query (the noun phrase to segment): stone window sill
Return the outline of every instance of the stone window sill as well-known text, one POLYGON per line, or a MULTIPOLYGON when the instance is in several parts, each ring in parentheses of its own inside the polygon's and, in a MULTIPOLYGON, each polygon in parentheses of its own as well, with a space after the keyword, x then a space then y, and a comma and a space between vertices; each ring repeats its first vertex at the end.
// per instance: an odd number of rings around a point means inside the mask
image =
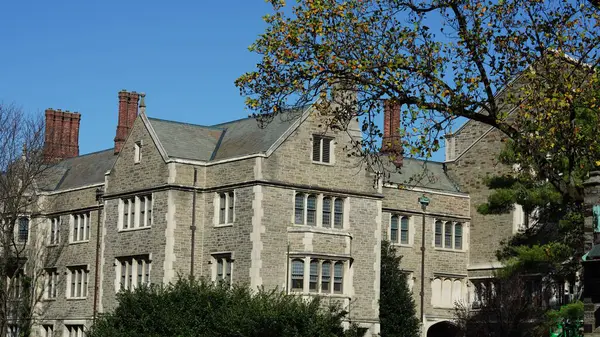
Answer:
POLYGON ((223 224, 215 224, 214 226, 215 228, 228 227, 233 227, 234 224, 232 223, 227 223, 223 224))
POLYGON ((305 225, 300 225, 296 224, 291 227, 288 227, 288 232, 293 232, 298 233, 309 232, 316 233, 333 235, 342 236, 351 236, 351 234, 343 229, 337 229, 320 227, 305 225))
POLYGON ((317 161, 312 161, 313 164, 327 166, 335 166, 335 163, 332 161, 329 162, 329 163, 317 161))
POLYGON ((341 293, 327 293, 307 292, 299 291, 295 290, 291 290, 290 293, 292 295, 301 296, 320 297, 333 298, 346 299, 350 299, 351 297, 345 294, 341 293))
POLYGON ((87 240, 76 241, 72 241, 68 243, 71 245, 74 245, 87 243, 91 242, 90 241, 88 238, 87 240))
POLYGON ((408 244, 396 243, 392 243, 393 246, 400 247, 408 248, 412 248, 415 246, 412 244, 408 244))
POLYGON ((67 297, 66 300, 69 301, 80 301, 85 300, 88 298, 86 297, 67 297))
POLYGON ((466 253, 466 250, 462 249, 452 249, 448 248, 434 247, 434 250, 439 251, 445 252, 460 253, 466 253))
POLYGON ((146 226, 144 227, 140 227, 130 228, 122 229, 122 228, 117 231, 119 232, 129 232, 143 230, 147 230, 153 228, 150 226, 146 226))

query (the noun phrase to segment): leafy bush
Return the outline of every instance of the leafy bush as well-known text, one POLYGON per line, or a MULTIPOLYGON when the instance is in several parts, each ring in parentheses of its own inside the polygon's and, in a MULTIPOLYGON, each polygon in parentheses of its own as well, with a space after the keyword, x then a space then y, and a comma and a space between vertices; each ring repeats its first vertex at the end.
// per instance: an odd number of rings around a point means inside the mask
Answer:
POLYGON ((336 307, 324 307, 318 297, 308 301, 275 290, 271 291, 260 290, 256 293, 246 287, 240 286, 227 287, 197 280, 179 279, 176 283, 162 286, 141 287, 132 292, 122 292, 118 294, 118 305, 115 310, 100 317, 89 333, 88 337, 143 337, 161 336, 253 337, 313 337, 360 336, 358 327, 353 327, 346 332, 342 327, 342 322, 347 313, 336 307))

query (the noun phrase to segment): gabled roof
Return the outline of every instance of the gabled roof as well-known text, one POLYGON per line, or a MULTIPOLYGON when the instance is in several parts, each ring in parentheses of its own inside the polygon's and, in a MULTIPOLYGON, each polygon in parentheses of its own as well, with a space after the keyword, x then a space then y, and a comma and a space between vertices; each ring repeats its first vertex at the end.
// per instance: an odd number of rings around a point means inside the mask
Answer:
POLYGON ((147 118, 159 142, 165 150, 167 157, 172 158, 197 160, 206 162, 226 159, 262 153, 266 153, 290 128, 304 113, 309 107, 305 107, 297 111, 282 113, 274 117, 271 122, 263 126, 254 118, 247 118, 210 126, 198 125, 152 118, 147 118))
POLYGON ((113 165, 117 156, 114 155, 114 148, 105 150, 63 160, 48 168, 44 173, 38 184, 39 188, 44 191, 49 191, 69 189, 102 183, 104 182, 104 175, 113 165))
POLYGON ((397 184, 404 185, 411 187, 418 187, 443 191, 450 192, 461 192, 457 185, 453 182, 445 171, 443 163, 410 158, 404 158, 402 167, 399 172, 391 161, 386 162, 386 158, 381 159, 388 164, 387 171, 391 172, 389 178, 389 182, 397 184))

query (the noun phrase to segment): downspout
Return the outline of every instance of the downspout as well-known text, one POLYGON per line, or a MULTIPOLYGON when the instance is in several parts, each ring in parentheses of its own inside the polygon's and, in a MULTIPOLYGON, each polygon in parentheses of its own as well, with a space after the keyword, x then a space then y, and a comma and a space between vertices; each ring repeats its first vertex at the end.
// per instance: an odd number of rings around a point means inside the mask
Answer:
POLYGON ((194 268, 195 246, 196 220, 196 198, 197 192, 196 194, 197 176, 197 168, 194 168, 194 172, 193 185, 194 186, 192 200, 192 223, 190 227, 191 233, 191 245, 190 268, 190 278, 194 278, 194 268))
POLYGON ((287 245, 286 262, 286 294, 289 294, 289 281, 291 276, 290 273, 290 248, 289 241, 287 245))
POLYGON ((101 207, 103 192, 101 188, 96 188, 96 200, 98 204, 97 230, 96 236, 97 236, 96 248, 95 265, 94 295, 93 310, 93 323, 95 323, 96 318, 97 314, 98 300, 99 282, 100 256, 100 250, 101 246, 100 241, 100 237, 101 229, 100 231, 101 217, 101 207))

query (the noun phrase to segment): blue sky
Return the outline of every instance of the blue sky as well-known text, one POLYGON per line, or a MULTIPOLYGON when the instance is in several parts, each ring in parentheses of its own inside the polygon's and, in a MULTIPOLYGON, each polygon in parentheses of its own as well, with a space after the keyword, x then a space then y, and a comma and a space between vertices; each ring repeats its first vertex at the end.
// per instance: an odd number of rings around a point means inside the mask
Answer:
POLYGON ((250 113, 244 106, 244 102, 233 82, 240 74, 253 69, 259 58, 246 49, 266 27, 261 17, 270 11, 270 6, 262 0, 194 1, 144 1, 132 0, 78 1, 72 0, 50 1, 0 1, 0 33, 2 37, 0 57, 0 102, 15 103, 28 113, 41 113, 48 107, 80 112, 82 116, 80 132, 80 153, 87 153, 112 147, 117 121, 117 92, 122 89, 146 93, 147 112, 149 116, 207 125, 245 117, 250 113))

